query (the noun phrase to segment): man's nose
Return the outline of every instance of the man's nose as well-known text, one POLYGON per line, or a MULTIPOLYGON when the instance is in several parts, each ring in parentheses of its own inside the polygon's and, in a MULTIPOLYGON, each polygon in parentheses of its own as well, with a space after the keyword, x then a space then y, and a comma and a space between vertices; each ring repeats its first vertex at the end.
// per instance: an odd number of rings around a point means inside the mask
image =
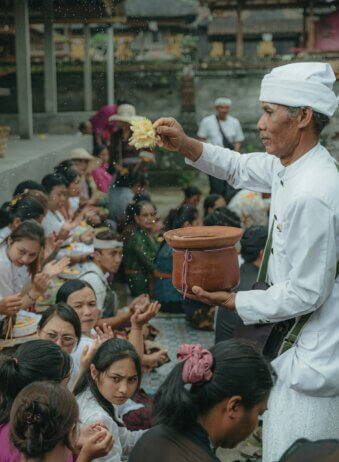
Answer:
POLYGON ((259 119, 257 123, 257 128, 260 130, 264 130, 265 128, 265 126, 264 113, 259 119))

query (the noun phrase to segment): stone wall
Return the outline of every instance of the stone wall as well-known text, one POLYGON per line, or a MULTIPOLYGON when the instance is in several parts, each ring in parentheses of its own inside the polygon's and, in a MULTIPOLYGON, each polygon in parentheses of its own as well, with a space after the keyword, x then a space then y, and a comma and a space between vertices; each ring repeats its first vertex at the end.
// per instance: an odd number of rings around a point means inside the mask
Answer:
MULTIPOLYGON (((169 65, 167 72, 161 70, 130 72, 117 72, 115 79, 115 93, 116 99, 124 99, 135 105, 139 114, 143 114, 153 119, 166 115, 178 118, 190 134, 196 133, 198 123, 202 117, 212 112, 215 98, 223 95, 231 98, 233 102, 232 114, 239 119, 243 127, 246 137, 243 147, 244 152, 262 149, 255 125, 261 113, 260 104, 258 100, 261 80, 265 72, 264 70, 244 70, 212 71, 206 70, 197 72, 195 78, 195 87, 196 113, 181 113, 181 74, 177 67, 169 65)), ((56 116, 51 116, 44 114, 35 114, 34 121, 36 133, 44 133, 59 134, 74 133, 79 122, 85 120, 89 117, 89 113, 82 113, 83 98, 82 73, 76 72, 64 73, 58 73, 58 102, 60 113, 56 116)), ((11 124, 13 134, 17 131, 15 75, 0 77, 0 87, 11 87, 11 97, 0 96, 0 124, 11 124)), ((101 73, 93 73, 93 103, 95 109, 105 104, 106 86, 105 74, 101 73)), ((43 108, 43 74, 33 74, 33 104, 35 112, 41 112, 43 108)), ((337 142, 333 137, 339 126, 339 110, 324 133, 324 141, 332 150, 333 154, 337 155, 337 142)), ((339 93, 339 81, 334 88, 339 93)))

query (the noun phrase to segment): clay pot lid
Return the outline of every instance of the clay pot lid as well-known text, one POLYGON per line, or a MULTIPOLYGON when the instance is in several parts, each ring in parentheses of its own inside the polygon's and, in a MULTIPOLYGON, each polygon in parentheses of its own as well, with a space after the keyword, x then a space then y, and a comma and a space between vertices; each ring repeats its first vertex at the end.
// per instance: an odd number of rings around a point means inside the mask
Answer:
POLYGON ((174 249, 209 249, 233 246, 239 241, 243 233, 242 229, 234 227, 218 226, 198 226, 194 227, 187 227, 171 230, 164 233, 164 237, 167 243, 174 249))

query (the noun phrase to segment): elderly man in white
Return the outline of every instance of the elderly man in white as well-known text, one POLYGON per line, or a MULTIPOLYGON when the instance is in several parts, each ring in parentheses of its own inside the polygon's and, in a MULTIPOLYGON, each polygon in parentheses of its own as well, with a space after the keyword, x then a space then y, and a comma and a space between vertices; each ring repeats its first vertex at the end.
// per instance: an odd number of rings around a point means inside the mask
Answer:
POLYGON ((174 119, 161 118, 154 125, 160 139, 159 143, 171 150, 180 151, 187 159, 188 163, 207 173, 228 181, 235 187, 271 193, 270 228, 273 222, 273 244, 268 266, 268 280, 270 287, 265 291, 254 290, 236 293, 222 292, 209 293, 197 286, 192 290, 202 301, 212 303, 237 312, 246 324, 276 322, 311 314, 292 348, 276 358, 273 363, 278 376, 264 420, 264 462, 271 462, 279 459, 288 446, 302 436, 310 439, 339 438, 339 285, 338 269, 339 251, 339 174, 334 159, 319 142, 319 134, 337 108, 337 99, 333 91, 335 76, 329 64, 316 62, 290 64, 276 68, 263 79, 260 92, 263 114, 257 124, 266 152, 241 155, 233 151, 200 142, 186 136, 181 127, 174 119))

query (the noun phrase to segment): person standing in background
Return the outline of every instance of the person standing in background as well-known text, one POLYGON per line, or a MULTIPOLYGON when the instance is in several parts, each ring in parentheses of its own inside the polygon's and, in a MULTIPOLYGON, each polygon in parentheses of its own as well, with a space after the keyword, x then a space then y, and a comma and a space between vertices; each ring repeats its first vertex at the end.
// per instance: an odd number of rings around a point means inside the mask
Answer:
MULTIPOLYGON (((231 99, 224 97, 220 97, 215 100, 215 113, 203 118, 199 126, 198 132, 197 134, 201 141, 231 149, 239 152, 244 136, 239 120, 229 114, 232 103, 231 99)), ((209 175, 210 189, 210 194, 220 194, 224 196, 227 202, 232 198, 235 192, 234 188, 229 185, 226 181, 213 177, 209 175)))

